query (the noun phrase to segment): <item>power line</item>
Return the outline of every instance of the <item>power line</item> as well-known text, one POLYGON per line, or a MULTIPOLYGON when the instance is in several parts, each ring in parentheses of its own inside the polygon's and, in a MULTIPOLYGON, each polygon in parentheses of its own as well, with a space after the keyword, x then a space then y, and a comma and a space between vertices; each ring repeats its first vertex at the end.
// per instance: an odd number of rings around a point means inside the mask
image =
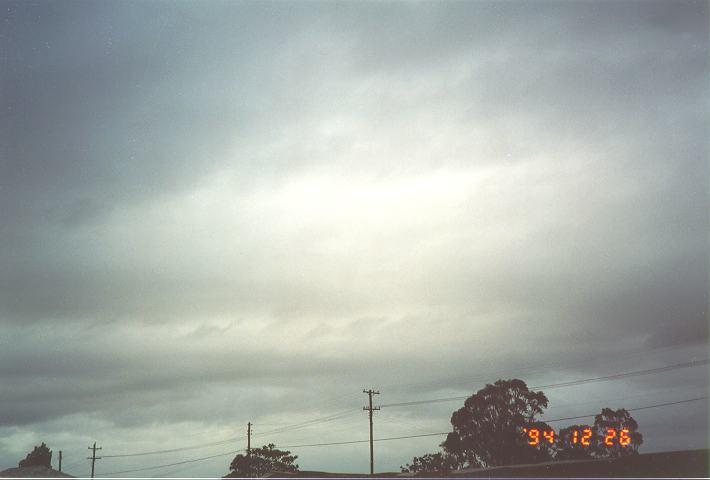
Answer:
MULTIPOLYGON (((242 449, 200 458, 153 466, 100 474, 96 476, 107 476, 155 469, 197 462, 234 454, 246 451, 242 449)), ((364 443, 369 443, 369 440, 357 440, 334 442, 327 442, 321 443, 277 446, 280 448, 298 448, 345 445, 364 443)), ((636 411, 698 401, 709 398, 708 396, 694 398, 672 402, 668 402, 627 409, 627 411, 636 411)), ((374 442, 388 441, 446 435, 451 432, 435 432, 431 433, 373 439, 374 442)), ((597 414, 590 414, 581 416, 547 420, 543 420, 549 422, 591 417, 597 414)))
MULTIPOLYGON (((693 402, 709 398, 708 395, 694 398, 677 401, 656 404, 628 409, 625 410, 629 411, 638 411, 647 409, 693 402)), ((282 446, 281 448, 293 447, 318 446, 336 444, 363 443, 367 441, 349 441, 347 442, 324 443, 301 445, 294 445, 282 446)), ((542 421, 551 422, 576 419, 592 417, 596 415, 594 412, 593 414, 583 415, 546 420, 547 419, 542 419, 542 421)), ((396 420, 391 420, 384 417, 381 419, 386 422, 395 423, 400 423, 396 420)), ((438 433, 428 433, 422 436, 429 436, 446 433, 448 432, 438 433)), ((595 403, 601 403, 608 402, 611 400, 596 400, 595 403)), ((414 436, 398 437, 394 438, 415 438, 419 435, 412 435, 414 436)), ((587 404, 585 403, 569 404, 568 406, 587 404)), ((621 397, 612 400, 618 400, 627 398, 629 397, 621 397)), ((379 441, 386 440, 388 439, 375 439, 374 442, 379 441)), ((425 429, 417 428, 421 430, 425 429)))
POLYGON ((272 430, 256 434, 253 436, 266 435, 276 433, 282 433, 311 426, 317 424, 329 422, 350 416, 360 411, 360 408, 355 408, 345 411, 324 417, 314 419, 272 430))
POLYGON ((82 458, 74 461, 64 466, 65 469, 70 468, 84 462, 84 460, 86 459, 82 458))
POLYGON ((537 386, 531 388, 548 388, 556 388, 579 385, 589 383, 593 383, 603 381, 613 380, 635 376, 647 375, 657 373, 698 366, 710 364, 710 359, 702 359, 704 360, 691 361, 678 364, 631 372, 623 373, 588 379, 578 380, 546 385, 537 386))
POLYGON ((119 458, 143 456, 168 453, 172 453, 189 450, 203 448, 220 445, 244 439, 246 436, 235 437, 211 443, 168 449, 143 452, 137 452, 125 454, 109 455, 103 455, 103 458, 119 458))
POLYGON ((160 478, 171 477, 178 472, 180 472, 179 478, 187 478, 186 472, 196 467, 200 467, 199 463, 194 463, 196 464, 185 466, 178 466, 178 468, 170 469, 159 474, 153 473, 151 474, 151 478, 160 478))
POLYGON ((140 468, 112 472, 100 474, 97 474, 97 476, 106 476, 122 474, 155 469, 197 462, 211 459, 234 454, 246 451, 243 449, 231 451, 205 457, 177 462, 172 463, 140 468))
MULTIPOLYGON (((243 449, 200 458, 166 464, 120 471, 98 474, 96 476, 107 476, 156 469, 185 464, 197 462, 234 454, 246 451, 243 449)), ((357 440, 353 441, 333 442, 326 443, 312 444, 291 445, 277 446, 280 448, 294 448, 309 447, 324 446, 341 445, 363 443, 368 443, 370 440, 357 440)), ((411 436, 394 437, 375 439, 373 440, 376 442, 411 438, 433 436, 449 433, 445 432, 443 433, 437 433, 423 434, 411 436)))
MULTIPOLYGON (((105 458, 117 458, 150 455, 175 452, 219 445, 242 440, 245 436, 240 436, 214 442, 170 449, 114 455, 104 455, 105 458)), ((339 419, 348 416, 341 413, 311 420, 297 424, 282 424, 285 426, 272 430, 256 435, 266 435, 274 433, 281 433, 339 419)), ((469 396, 459 396, 417 401, 380 405, 384 407, 411 406, 415 405, 445 402, 459 400, 465 400, 469 396)), ((680 348, 680 346, 667 346, 650 349, 646 349, 621 355, 607 355, 605 359, 625 358, 672 349, 680 348)), ((558 364, 547 364, 520 369, 518 374, 498 375, 499 377, 508 376, 520 376, 519 373, 533 371, 537 369, 554 367, 558 364)), ((388 387, 417 386, 422 386, 440 384, 446 382, 451 385, 451 379, 446 381, 388 385, 388 387)), ((318 404, 327 404, 339 399, 356 396, 357 394, 349 393, 325 399, 318 404)), ((190 437, 211 434, 213 432, 201 432, 190 435, 190 437)), ((583 362, 565 363, 566 368, 583 362)), ((358 408, 343 413, 358 411, 358 408)), ((552 385, 545 388, 557 388, 552 385)), ((273 426, 268 424, 260 424, 267 426, 273 426)), ((460 381, 453 384, 464 383, 460 381)), ((530 387, 534 389, 543 387, 530 387)), ((586 381, 574 381, 583 383, 586 381)))
MULTIPOLYGON (((530 388, 558 388, 597 382, 607 381, 636 376, 647 375, 703 365, 710 363, 710 359, 702 359, 654 368, 598 377, 588 378, 553 384, 537 386, 530 388)), ((295 424, 261 433, 256 435, 263 435, 283 433, 317 424, 341 419, 350 415, 360 410, 356 408, 328 416, 306 421, 299 424, 295 424)), ((391 407, 417 405, 432 403, 447 402, 455 400, 465 400, 470 396, 459 396, 425 400, 418 400, 410 402, 395 403, 380 405, 380 407, 391 407)))
MULTIPOLYGON (((680 404, 692 402, 710 398, 707 396, 700 397, 678 401, 673 402, 669 402, 658 404, 634 408, 625 410, 629 411, 638 411, 647 409, 660 407, 680 404)), ((597 413, 593 414, 577 416, 553 419, 548 420, 542 419, 542 421, 547 422, 551 422, 580 419, 592 417, 597 415, 597 413)))
MULTIPOLYGON (((579 358, 575 361, 562 364, 556 362, 534 366, 528 366, 516 369, 516 372, 512 373, 496 375, 500 377, 511 377, 520 376, 524 372, 530 372, 543 369, 548 370, 552 368, 559 368, 563 365, 565 370, 577 365, 585 365, 593 360, 599 364, 604 364, 621 359, 625 359, 652 354, 657 354, 664 351, 688 347, 685 345, 672 345, 670 346, 657 347, 649 349, 645 348, 631 352, 624 352, 621 354, 607 354, 600 360, 598 354, 592 355, 585 358, 579 358)), ((430 387, 440 385, 455 385, 477 381, 487 377, 482 375, 474 377, 460 376, 449 377, 448 379, 441 379, 436 381, 416 382, 405 384, 392 384, 380 388, 387 389, 402 387, 430 387)))
MULTIPOLYGON (((563 410, 568 407, 595 405, 602 403, 623 402, 627 402, 632 399, 645 398, 643 399, 654 398, 661 392, 665 393, 668 392, 668 388, 656 388, 651 390, 647 390, 642 393, 638 393, 630 395, 617 396, 603 399, 597 398, 589 401, 579 402, 573 402, 563 403, 556 399, 554 403, 556 411, 559 408, 563 410)), ((703 392, 697 392, 699 395, 707 391, 707 386, 698 384, 694 388, 703 392)), ((688 386, 692 388, 683 389, 690 394, 693 389, 691 384, 688 386)))
POLYGON ((252 423, 252 426, 257 426, 262 427, 260 426, 273 427, 283 427, 293 425, 289 422, 271 423, 266 423, 258 422, 256 423, 252 423))
MULTIPOLYGON (((368 443, 371 441, 369 440, 359 440, 335 442, 321 443, 311 444, 291 445, 277 446, 280 448, 290 448, 313 447, 323 446, 342 445, 354 444, 363 443, 368 443)), ((412 435, 404 436, 373 439, 373 442, 389 441, 394 440, 433 436, 447 434, 450 432, 438 432, 436 433, 432 433, 412 435)))
MULTIPOLYGON (((703 365, 710 363, 710 358, 701 360, 692 361, 650 369, 635 371, 558 383, 531 387, 531 389, 549 388, 559 388, 591 383, 614 380, 657 373, 663 373, 669 371, 703 365)), ((341 419, 360 411, 360 407, 333 414, 251 435, 255 437, 283 433, 341 419)), ((102 458, 120 458, 172 453, 221 445, 227 443, 243 440, 246 436, 238 436, 219 441, 182 447, 144 452, 137 452, 113 455, 103 455, 102 458)), ((385 404, 380 405, 381 408, 400 407, 412 406, 463 400, 467 399, 471 395, 450 397, 385 404)))
MULTIPOLYGON (((160 450, 151 452, 142 452, 109 456, 103 455, 107 458, 116 458, 157 454, 164 453, 173 453, 177 451, 201 448, 204 446, 215 446, 224 443, 234 442, 246 438, 242 436, 229 438, 222 441, 186 447, 179 449, 160 450)), ((605 359, 627 358, 672 349, 676 349, 684 346, 666 346, 652 349, 646 349, 633 352, 628 352, 623 355, 606 355, 605 359)), ((451 377, 447 380, 432 382, 424 382, 404 384, 394 384, 386 386, 388 388, 410 386, 427 386, 447 383, 448 385, 464 383, 464 381, 453 382, 451 381, 461 377, 451 377)), ((520 373, 558 366, 560 364, 546 364, 519 369, 517 374, 498 375, 500 377, 511 376, 520 376, 520 373)), ((354 397, 359 394, 348 393, 331 397, 322 400, 317 405, 324 405, 331 404, 336 400, 350 397, 354 397)), ((289 429, 304 428, 300 425, 310 426, 311 422, 315 424, 330 420, 313 419, 315 420, 293 425, 287 423, 281 424, 283 429, 289 429)), ((468 397, 454 397, 456 398, 437 399, 430 401, 426 401, 426 403, 432 403, 463 399, 468 397)), ((194 437, 204 435, 212 435, 214 432, 207 431, 190 434, 188 437, 194 437)), ((581 361, 572 363, 564 363, 568 367, 588 361, 586 359, 581 361)), ((273 433, 282 433, 282 430, 278 430, 268 431, 261 434, 262 435, 273 433)), ((258 422, 252 425, 277 426, 273 424, 261 424, 258 422)), ((391 404, 387 406, 406 406, 398 404, 391 404)), ((466 383, 470 382, 473 379, 469 378, 466 383)), ((352 410, 358 411, 359 407, 352 410)))
MULTIPOLYGON (((661 403, 628 409, 625 409, 629 412, 680 404, 692 402, 710 398, 709 396, 704 396, 695 398, 672 402, 661 403)), ((337 445, 342 445, 362 443, 368 443, 370 440, 356 440, 352 441, 332 442, 323 443, 279 446, 279 448, 292 448, 311 447, 337 445)), ((451 432, 436 432, 431 433, 392 437, 374 439, 374 442, 425 437, 442 435, 446 435, 451 432)), ((568 420, 592 417, 596 415, 596 413, 593 414, 547 420, 542 419, 545 422, 550 422, 568 420)))
MULTIPOLYGON (((168 453, 171 453, 220 445, 246 439, 247 437, 243 435, 238 437, 234 437, 214 442, 189 446, 143 452, 136 452, 124 454, 108 455, 104 455, 103 458, 121 458, 143 456, 168 453)), ((284 427, 260 433, 253 434, 252 437, 261 436, 273 433, 282 433, 297 429, 306 427, 317 424, 336 420, 360 411, 359 408, 335 414, 306 421, 298 424, 294 424, 284 427)))
MULTIPOLYGON (((552 384, 530 387, 531 389, 552 388, 559 388, 619 379, 665 372, 680 369, 710 364, 710 359, 702 359, 704 360, 693 361, 649 369, 591 378, 577 380, 552 384)), ((471 396, 470 395, 465 396, 445 397, 441 398, 386 404, 379 405, 383 408, 412 406, 425 404, 438 403, 461 400, 465 400, 471 396)))
MULTIPOLYGON (((334 401, 349 397, 354 397, 359 394, 348 393, 326 398, 315 404, 317 406, 329 405, 334 403, 334 401)), ((285 428, 294 426, 293 424, 284 422, 283 423, 275 424, 268 423, 264 424, 258 422, 256 423, 252 423, 252 426, 256 425, 257 426, 263 425, 264 426, 276 426, 285 428)), ((182 436, 186 438, 190 438, 205 435, 212 435, 215 433, 211 431, 203 431, 182 436)), ((220 442, 226 443, 242 439, 247 437, 233 437, 220 442)), ((122 443, 113 445, 114 446, 132 445, 132 443, 122 443)), ((319 418, 309 421, 309 422, 321 419, 319 418)), ((162 451, 158 451, 155 453, 163 453, 162 451)), ((272 433, 270 432, 266 432, 262 434, 272 433)), ((355 408, 354 410, 359 410, 359 408, 355 408)), ((129 455, 133 457, 133 454, 129 455)))
POLYGON ((420 424, 416 424, 410 421, 412 419, 405 419, 401 417, 393 418, 389 418, 386 416, 381 416, 380 421, 393 425, 409 427, 411 429, 421 432, 425 432, 429 431, 420 424))

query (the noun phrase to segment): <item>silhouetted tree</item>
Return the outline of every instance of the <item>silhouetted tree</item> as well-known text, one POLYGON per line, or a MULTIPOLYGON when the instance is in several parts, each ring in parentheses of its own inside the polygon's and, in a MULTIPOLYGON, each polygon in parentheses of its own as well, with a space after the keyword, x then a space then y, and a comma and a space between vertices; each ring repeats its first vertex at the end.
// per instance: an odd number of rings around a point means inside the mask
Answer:
POLYGON ((600 414, 596 415, 593 429, 596 437, 595 447, 593 451, 595 457, 605 458, 625 456, 637 454, 639 446, 643 443, 643 436, 637 431, 638 427, 637 423, 626 409, 613 410, 609 408, 603 408, 600 414))
POLYGON ((557 441, 557 449, 555 456, 555 460, 576 460, 591 459, 595 446, 596 440, 594 436, 594 429, 588 425, 573 425, 560 430, 557 441))
POLYGON ((543 392, 530 391, 523 380, 512 380, 499 380, 493 384, 489 384, 465 401, 464 407, 453 413, 451 420, 453 430, 442 444, 446 453, 465 460, 469 467, 482 466, 493 466, 539 462, 551 459, 552 445, 544 439, 535 445, 528 444, 528 437, 524 434, 523 429, 533 425, 541 430, 553 430, 549 426, 541 422, 536 422, 536 416, 541 415, 549 403, 543 392))
POLYGON ((271 472, 293 472, 298 471, 298 465, 293 463, 298 457, 292 456, 290 451, 283 451, 276 449, 274 444, 269 444, 259 448, 251 449, 251 455, 246 455, 238 454, 233 460, 230 465, 231 472, 223 478, 246 477, 260 477, 271 472))
POLYGON ((51 462, 52 452, 48 448, 44 442, 39 446, 35 446, 32 452, 28 453, 25 459, 19 462, 19 467, 42 466, 49 468, 51 468, 51 462))
POLYGON ((462 468, 463 466, 463 461, 450 454, 439 452, 432 454, 426 454, 420 457, 414 457, 411 464, 399 467, 403 473, 437 472, 447 472, 462 468))

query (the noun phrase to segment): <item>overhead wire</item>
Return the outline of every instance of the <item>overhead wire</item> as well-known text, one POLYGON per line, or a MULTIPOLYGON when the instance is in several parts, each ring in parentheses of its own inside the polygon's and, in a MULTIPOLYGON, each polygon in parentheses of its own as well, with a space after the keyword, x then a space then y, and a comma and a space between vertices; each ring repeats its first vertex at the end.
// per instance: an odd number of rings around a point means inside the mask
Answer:
POLYGON ((680 369, 710 364, 710 359, 704 359, 702 360, 694 360, 677 364, 631 372, 622 373, 587 379, 578 380, 538 386, 532 387, 537 389, 548 388, 546 389, 573 386, 604 381, 620 379, 635 376, 639 376, 665 372, 680 369))
MULTIPOLYGON (((195 449, 243 440, 245 436, 227 438, 223 440, 204 444, 200 444, 172 449, 159 450, 148 452, 139 452, 115 455, 104 455, 105 458, 117 458, 148 455, 167 453, 173 453, 178 451, 195 449)), ((272 430, 252 435, 252 437, 289 431, 338 419, 327 416, 296 424, 286 424, 282 427, 272 430)), ((379 405, 384 408, 436 403, 440 403, 458 400, 465 400, 469 396, 457 396, 434 399, 379 405)), ((672 349, 680 348, 682 346, 666 346, 618 355, 607 356, 605 359, 627 358, 672 349)), ((336 400, 351 397, 356 397, 358 393, 350 393, 322 399, 318 404, 330 404, 336 400)), ((400 387, 404 386, 441 384, 441 382, 425 382, 393 385, 400 387)), ((545 368, 550 368, 551 365, 541 365, 523 368, 519 372, 535 370, 545 368)), ((201 435, 212 434, 206 431, 189 435, 192 437, 201 435)), ((535 387, 530 388, 556 388, 563 385, 553 385, 549 386, 535 387)), ((565 364, 567 368, 581 362, 565 364)), ((360 411, 359 407, 351 411, 360 411)), ((260 425, 256 421, 253 425, 260 425)), ((333 414, 334 417, 341 414, 333 414)), ((471 381, 470 377, 466 382, 471 381)), ((451 380, 444 380, 445 383, 451 380)), ((589 379, 580 381, 584 382, 589 379)))
MULTIPOLYGON (((699 397, 688 399, 672 402, 668 402, 657 404, 640 407, 625 409, 630 412, 633 411, 639 411, 648 409, 661 407, 681 404, 693 402, 709 398, 709 396, 703 396, 699 397)), ((553 422, 579 419, 592 417, 597 415, 597 413, 592 414, 576 416, 560 418, 552 419, 542 419, 542 421, 547 422, 553 422)))
MULTIPOLYGON (((633 399, 637 399, 641 397, 646 398, 650 396, 656 397, 663 393, 668 393, 669 389, 666 387, 662 388, 657 388, 646 390, 642 393, 628 394, 607 398, 599 398, 587 400, 583 402, 574 401, 568 402, 563 402, 556 398, 554 399, 555 410, 570 407, 576 407, 586 405, 593 405, 601 403, 606 403, 622 401, 627 401, 633 399)), ((703 392, 707 391, 707 385, 694 384, 683 390, 685 391, 698 390, 703 392)), ((677 393, 676 389, 672 389, 670 392, 677 393)))
MULTIPOLYGON (((279 446, 279 448, 300 448, 307 447, 330 446, 364 443, 369 443, 369 439, 364 440, 357 440, 334 442, 319 443, 311 444, 289 445, 279 446)), ((431 433, 411 435, 394 437, 390 437, 373 439, 373 442, 389 441, 394 440, 416 438, 433 436, 447 434, 450 432, 445 432, 441 433, 437 432, 438 433, 431 433)))
POLYGON ((159 474, 153 473, 151 475, 152 478, 163 478, 170 477, 180 471, 180 477, 185 478, 187 472, 196 467, 200 467, 199 462, 194 462, 193 464, 185 466, 185 465, 178 466, 178 468, 172 468, 159 474))
POLYGON ((409 427, 411 429, 421 432, 426 432, 429 430, 421 425, 416 425, 408 420, 406 420, 400 417, 396 418, 389 418, 385 416, 378 417, 378 422, 384 422, 393 425, 409 427))
POLYGON ((63 467, 68 468, 79 464, 87 460, 83 457, 78 460, 74 460, 74 461, 66 463, 64 463, 63 467))
POLYGON ((156 469, 185 464, 197 462, 234 454, 241 452, 246 451, 246 449, 240 449, 195 459, 188 460, 166 464, 159 465, 125 470, 106 473, 100 473, 94 476, 106 476, 143 471, 156 469))
MULTIPOLYGON (((693 367, 710 363, 710 359, 703 359, 655 368, 596 377, 531 387, 532 389, 543 388, 558 388, 619 379, 665 372, 685 368, 693 367)), ((360 412, 361 408, 356 408, 337 413, 274 429, 255 433, 251 438, 274 434, 283 433, 341 419, 354 414, 356 412, 360 412)), ((123 458, 172 453, 220 445, 245 439, 247 437, 243 435, 209 443, 144 452, 139 452, 111 455, 102 455, 103 458, 123 458)), ((466 400, 470 396, 449 397, 384 404, 380 404, 380 408, 404 407, 461 400, 466 400)))
MULTIPOLYGON (((661 352, 683 348, 689 348, 685 345, 671 345, 647 349, 643 349, 630 352, 623 352, 619 354, 614 353, 606 355, 600 360, 597 354, 582 358, 572 362, 565 362, 563 365, 557 362, 540 365, 526 366, 518 368, 514 372, 506 374, 498 374, 497 377, 516 376, 520 376, 520 374, 539 370, 543 370, 548 371, 553 368, 559 368, 568 369, 573 366, 588 364, 590 360, 594 360, 598 364, 602 365, 622 359, 627 359, 652 354, 657 355, 661 352)), ((464 376, 450 377, 446 379, 441 379, 434 381, 420 382, 416 382, 405 384, 394 384, 379 386, 382 389, 409 387, 429 387, 441 385, 450 386, 479 381, 487 377, 483 375, 478 375, 474 377, 464 376)))
MULTIPOLYGON (((552 388, 558 388, 614 380, 631 377, 647 375, 703 365, 710 363, 710 359, 702 359, 704 360, 685 362, 678 364, 642 370, 589 378, 571 381, 530 387, 531 389, 552 388)), ((381 408, 401 407, 453 401, 464 400, 470 397, 470 394, 465 396, 455 396, 405 402, 400 402, 380 405, 381 408)))
MULTIPOLYGON (((291 445, 279 445, 279 448, 295 448, 351 444, 362 443, 366 443, 370 440, 353 440, 351 441, 327 442, 311 444, 291 445)), ((692 398, 674 402, 668 402, 627 409, 629 412, 674 405, 692 402, 710 398, 709 396, 701 396, 703 397, 692 398)), ((450 432, 434 432, 430 433, 373 439, 373 442, 415 438, 443 435, 448 435, 450 432)), ((542 420, 545 422, 549 422, 585 418, 591 417, 597 414, 593 414, 549 420, 542 420)))
MULTIPOLYGON (((246 439, 245 435, 229 438, 219 441, 202 444, 158 450, 143 452, 135 452, 122 454, 108 455, 102 455, 103 458, 120 458, 133 457, 171 453, 182 451, 197 449, 220 445, 246 439)), ((360 410, 361 409, 352 409, 347 411, 327 416, 309 420, 301 423, 264 432, 253 434, 252 438, 273 433, 281 433, 321 423, 337 420, 360 410)))
POLYGON ((278 433, 283 433, 302 428, 309 427, 316 424, 325 423, 340 419, 360 412, 362 408, 355 408, 331 415, 328 416, 310 420, 284 427, 271 430, 253 435, 252 437, 261 436, 278 433))
MULTIPOLYGON (((335 401, 349 397, 354 397, 358 395, 357 393, 348 393, 325 398, 315 404, 318 406, 331 404, 335 401)), ((215 432, 207 431, 191 433, 187 436, 194 437, 204 435, 213 435, 215 432)), ((231 437, 219 442, 220 443, 227 443, 245 438, 245 436, 240 437, 231 437)), ((133 454, 118 455, 110 457, 115 458, 126 456, 136 456, 133 454)), ((282 424, 283 428, 293 426, 293 424, 285 422, 282 424)), ((252 422, 252 426, 265 425, 267 424, 260 424, 257 422, 252 422)), ((189 449, 197 448, 198 447, 185 447, 189 449)), ((163 453, 163 451, 157 451, 154 453, 163 453)), ((215 445, 212 443, 207 446, 215 445)), ((122 446, 126 444, 118 444, 122 446)), ((320 418, 314 419, 315 420, 319 420, 320 418)))
MULTIPOLYGON (((106 476, 137 472, 174 466, 212 459, 245 451, 245 449, 240 449, 232 451, 189 460, 159 465, 99 474, 96 476, 106 476)), ((279 448, 301 448, 327 446, 347 445, 351 444, 366 443, 370 440, 349 440, 351 441, 325 442, 309 444, 285 445, 279 445, 279 448)), ((710 398, 708 395, 694 398, 671 402, 667 402, 626 409, 630 412, 694 402, 710 398)), ((429 433, 373 439, 373 442, 387 441, 445 435, 451 432, 433 432, 429 433)), ((552 422, 593 417, 597 413, 584 415, 545 420, 545 422, 552 422)))
POLYGON ((134 457, 168 453, 172 453, 189 450, 210 447, 245 439, 247 436, 242 436, 204 444, 167 449, 143 452, 137 452, 125 454, 109 455, 102 455, 102 458, 115 458, 134 457))

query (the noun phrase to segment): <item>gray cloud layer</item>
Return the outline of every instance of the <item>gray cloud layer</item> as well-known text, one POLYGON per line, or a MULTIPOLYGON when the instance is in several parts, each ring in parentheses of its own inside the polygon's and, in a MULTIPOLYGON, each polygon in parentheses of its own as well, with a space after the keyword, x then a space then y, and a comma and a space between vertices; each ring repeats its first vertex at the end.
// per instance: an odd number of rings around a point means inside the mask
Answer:
MULTIPOLYGON (((5 3, 3 7, 0 130, 0 407, 1 460, 9 464, 35 440, 18 432, 65 431, 62 442, 86 442, 87 429, 122 429, 127 442, 142 423, 158 422, 155 438, 175 433, 180 419, 214 427, 229 418, 231 407, 251 415, 300 414, 317 394, 341 395, 377 381, 403 397, 424 398, 441 390, 432 384, 478 371, 492 376, 462 387, 465 393, 527 364, 565 366, 582 352, 593 360, 578 366, 536 374, 545 381, 625 370, 600 360, 620 352, 649 351, 639 368, 661 364, 654 348, 678 353, 667 361, 682 361, 707 341, 708 243, 708 8, 705 2, 294 3, 276 2, 5 3), (395 386, 424 381, 421 389, 395 386)), ((697 373, 627 386, 630 391, 690 392, 708 381, 697 373)), ((658 424, 655 450, 678 444, 677 427, 658 424)), ((448 406, 421 414, 447 420, 448 406)), ((390 469, 407 460, 393 448, 390 469)), ((693 444, 706 447, 706 425, 693 444)), ((611 387, 598 398, 613 398, 611 387)))

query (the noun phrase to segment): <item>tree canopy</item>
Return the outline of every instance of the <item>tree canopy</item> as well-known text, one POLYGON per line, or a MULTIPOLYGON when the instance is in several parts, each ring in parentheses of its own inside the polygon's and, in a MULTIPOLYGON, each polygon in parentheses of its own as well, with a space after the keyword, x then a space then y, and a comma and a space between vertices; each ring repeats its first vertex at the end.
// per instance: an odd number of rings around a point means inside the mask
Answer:
POLYGON ((401 467, 402 472, 444 472, 464 468, 486 467, 540 462, 552 460, 580 460, 621 456, 636 454, 643 441, 636 422, 625 409, 613 410, 605 407, 595 418, 594 425, 572 425, 555 432, 553 428, 538 419, 548 405, 548 401, 544 393, 531 391, 521 379, 501 380, 487 385, 466 400, 462 408, 454 412, 451 418, 453 430, 441 445, 443 452, 425 454, 420 457, 414 457, 411 463, 401 467))
POLYGON ((594 446, 596 441, 593 436, 593 428, 585 424, 580 425, 574 425, 561 429, 558 435, 557 450, 555 456, 555 460, 578 460, 591 459, 594 446))
POLYGON ((465 460, 468 466, 493 466, 540 462, 551 458, 551 446, 546 442, 540 442, 534 446, 529 445, 521 432, 528 426, 535 425, 541 429, 551 429, 546 424, 538 422, 536 417, 543 413, 548 404, 548 400, 544 393, 529 390, 524 381, 517 379, 499 380, 493 384, 489 384, 467 399, 462 408, 453 413, 451 420, 453 430, 442 444, 445 452, 465 460))
POLYGON ((408 464, 400 467, 401 471, 406 473, 433 472, 449 472, 463 467, 463 463, 462 460, 450 454, 439 452, 432 454, 426 454, 420 457, 414 457, 411 464, 408 464))
POLYGON ((252 449, 248 455, 237 454, 230 464, 230 473, 223 478, 254 477, 260 477, 271 472, 293 472, 298 471, 298 465, 294 463, 298 456, 292 456, 290 451, 284 451, 276 449, 274 444, 269 444, 259 448, 252 449))
POLYGON ((631 455, 637 454, 639 446, 643 443, 643 437, 638 431, 638 424, 628 411, 624 409, 613 410, 609 408, 603 408, 600 414, 596 415, 593 430, 598 439, 594 453, 595 457, 607 458, 631 455))
POLYGON ((32 452, 28 453, 25 459, 19 462, 19 467, 42 466, 49 468, 51 468, 51 461, 52 453, 49 449, 44 442, 39 446, 35 446, 32 452))

